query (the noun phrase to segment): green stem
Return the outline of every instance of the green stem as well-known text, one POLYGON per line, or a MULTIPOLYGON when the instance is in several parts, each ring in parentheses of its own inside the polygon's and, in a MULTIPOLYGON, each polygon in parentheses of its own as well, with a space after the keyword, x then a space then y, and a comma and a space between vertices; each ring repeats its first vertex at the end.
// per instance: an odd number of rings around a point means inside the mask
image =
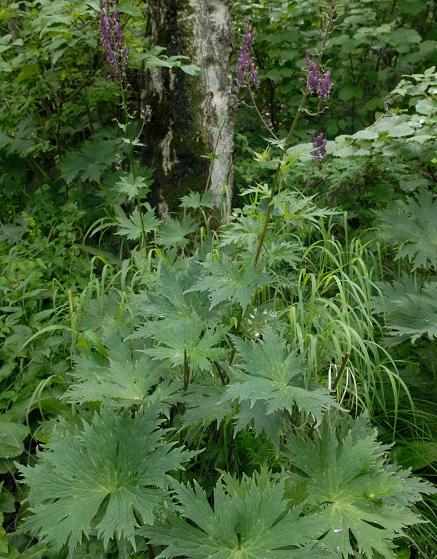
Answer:
POLYGON ((282 183, 282 166, 286 151, 286 147, 292 138, 301 114, 304 108, 308 94, 308 90, 306 88, 289 131, 284 143, 284 149, 279 160, 274 177, 265 217, 262 231, 258 243, 254 259, 254 266, 258 263, 265 239, 272 212, 272 202, 282 183))
POLYGON ((252 90, 249 84, 249 91, 253 105, 254 108, 257 114, 261 121, 264 126, 275 140, 279 142, 279 139, 275 132, 272 128, 266 121, 263 116, 257 105, 255 97, 252 90))
MULTIPOLYGON (((242 308, 240 308, 240 313, 238 317, 237 322, 235 329, 236 336, 237 335, 238 335, 240 331, 241 326, 244 313, 242 308)), ((236 347, 234 346, 231 352, 229 363, 229 365, 232 365, 236 352, 236 347)))
MULTIPOLYGON (((141 201, 139 193, 136 199, 136 203, 140 218, 142 234, 141 244, 143 248, 146 246, 146 235, 142 211, 141 206, 141 201)), ((130 170, 134 181, 136 177, 135 167, 134 150, 133 142, 129 136, 129 152, 128 154, 130 170)), ((126 99, 123 84, 123 80, 120 75, 120 91, 121 95, 122 107, 126 123, 128 123, 130 118, 128 113, 126 99)))
POLYGON ((347 363, 349 359, 350 355, 349 353, 346 353, 343 357, 342 361, 335 379, 334 380, 331 390, 334 391, 336 390, 346 368, 347 363))
POLYGON ((188 388, 190 380, 190 375, 191 371, 190 366, 188 361, 187 352, 185 348, 184 353, 184 368, 183 372, 184 382, 183 388, 185 392, 188 388))
POLYGON ((214 361, 214 364, 220 379, 223 386, 225 386, 228 384, 228 380, 225 373, 220 365, 217 361, 214 361))

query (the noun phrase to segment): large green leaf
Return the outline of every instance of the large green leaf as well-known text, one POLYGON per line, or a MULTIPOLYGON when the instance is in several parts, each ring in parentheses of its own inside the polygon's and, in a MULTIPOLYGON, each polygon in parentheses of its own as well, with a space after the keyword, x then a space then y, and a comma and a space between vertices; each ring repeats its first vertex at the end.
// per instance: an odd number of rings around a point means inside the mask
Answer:
POLYGON ((407 202, 398 202, 396 207, 379 213, 379 221, 383 232, 388 241, 398 248, 397 258, 407 257, 412 263, 414 268, 429 267, 437 268, 437 201, 431 192, 424 190, 417 195, 416 199, 411 199, 407 202))
POLYGON ((369 559, 379 556, 389 559, 396 558, 394 539, 403 535, 405 527, 420 522, 420 517, 411 510, 411 505, 421 499, 421 494, 437 492, 432 485, 409 477, 409 472, 398 470, 386 462, 388 446, 378 444, 376 430, 371 429, 364 415, 356 421, 339 420, 333 415, 326 415, 320 433, 311 439, 295 435, 289 438, 287 454, 293 467, 298 471, 295 481, 304 485, 304 498, 318 520, 325 525, 325 534, 321 541, 327 548, 338 552, 341 557, 347 558, 357 550, 369 559))
POLYGON ((199 276, 197 282, 186 292, 198 291, 207 292, 209 297, 212 308, 226 301, 239 304, 245 310, 250 303, 258 287, 267 284, 270 278, 267 274, 263 273, 260 269, 247 262, 240 262, 236 260, 225 257, 220 261, 216 262, 211 261, 203 263, 203 274, 199 276))
POLYGON ((135 546, 134 533, 138 525, 154 523, 155 512, 161 505, 171 478, 167 473, 182 468, 182 464, 192 457, 193 453, 177 448, 161 440, 166 432, 160 428, 159 405, 147 407, 133 416, 128 412, 116 413, 109 408, 94 417, 91 423, 84 422, 82 430, 73 429, 65 424, 55 432, 54 438, 41 453, 35 466, 18 466, 30 491, 27 499, 30 513, 20 529, 38 535, 43 543, 48 543, 59 549, 66 543, 71 551, 79 545, 83 538, 95 534, 106 546, 111 538, 127 539, 135 546))
POLYGON ((183 248, 187 245, 189 241, 187 237, 196 230, 198 223, 188 216, 181 221, 174 219, 170 219, 164 223, 160 229, 159 234, 157 237, 157 243, 167 248, 171 248, 177 246, 183 248))
POLYGON ((16 423, 5 421, 0 421, 0 458, 13 458, 19 456, 24 450, 24 446, 23 442, 29 434, 29 430, 27 426, 16 423))
POLYGON ((141 176, 136 176, 131 173, 120 176, 119 180, 116 184, 114 188, 115 191, 126 196, 128 201, 137 198, 138 196, 143 197, 147 194, 150 189, 151 178, 150 173, 147 177, 141 176))
POLYGON ((262 341, 258 343, 244 341, 234 337, 234 343, 241 358, 241 369, 235 373, 235 378, 227 388, 227 397, 241 401, 250 401, 252 407, 256 402, 265 402, 267 415, 285 410, 291 413, 296 409, 309 413, 320 422, 323 411, 336 404, 327 391, 320 388, 309 390, 303 385, 303 375, 305 371, 305 363, 303 357, 290 349, 283 339, 279 336, 268 326, 265 330, 262 341))
POLYGON ((130 240, 136 240, 140 239, 142 235, 156 230, 160 224, 160 220, 156 218, 154 211, 149 205, 146 205, 147 211, 140 213, 139 209, 135 208, 131 215, 127 216, 121 208, 117 208, 116 223, 118 228, 116 232, 117 235, 124 236, 130 240))
POLYGON ((108 363, 101 365, 89 358, 78 358, 76 367, 72 374, 74 381, 67 390, 64 397, 69 401, 78 403, 111 401, 114 406, 126 407, 154 402, 162 403, 163 409, 167 407, 172 395, 178 389, 178 385, 171 385, 163 381, 164 373, 150 358, 144 356, 138 360, 109 359, 108 363))
POLYGON ((176 489, 176 497, 180 505, 183 518, 171 517, 168 523, 154 527, 142 529, 141 533, 151 538, 153 543, 167 546, 158 557, 168 559, 182 556, 191 559, 286 559, 330 557, 329 553, 320 554, 321 549, 311 545, 324 527, 317 519, 301 517, 297 510, 288 510, 284 495, 284 481, 272 482, 268 473, 264 472, 249 479, 245 477, 241 483, 227 475, 226 484, 219 480, 214 491, 214 506, 210 505, 205 492, 196 482, 193 487, 177 484, 176 489))
MULTIPOLYGON (((155 346, 142 350, 148 355, 160 360, 166 360, 173 366, 182 366, 187 358, 188 364, 193 371, 200 370, 211 371, 213 362, 223 357, 227 350, 219 346, 224 337, 225 330, 221 328, 214 329, 206 328, 195 311, 186 319, 165 320, 155 321, 148 323, 148 333, 156 342, 155 346)), ((143 326, 143 333, 147 332, 143 326)))
POLYGON ((413 283, 404 279, 404 281, 381 285, 381 296, 375 299, 374 306, 376 311, 385 315, 389 337, 386 342, 392 346, 409 339, 414 343, 421 337, 426 336, 431 340, 437 338, 437 282, 429 282, 422 287, 413 285, 413 283))
POLYGON ((120 147, 121 143, 119 139, 108 138, 104 133, 98 133, 84 142, 78 150, 68 152, 62 159, 59 166, 62 176, 66 183, 70 184, 79 179, 86 181, 95 182, 100 180, 105 170, 114 164, 119 156, 120 147))

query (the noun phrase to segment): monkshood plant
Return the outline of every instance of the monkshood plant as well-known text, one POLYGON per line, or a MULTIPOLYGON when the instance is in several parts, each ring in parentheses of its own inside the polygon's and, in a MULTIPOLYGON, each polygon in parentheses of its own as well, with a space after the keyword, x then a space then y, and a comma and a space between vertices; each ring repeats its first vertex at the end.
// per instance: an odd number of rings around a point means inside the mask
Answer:
MULTIPOLYGON (((96 288, 97 297, 84 295, 76 333, 77 345, 72 356, 75 365, 62 403, 74 406, 73 419, 58 421, 47 444, 40 449, 34 463, 19 467, 24 485, 28 488, 20 534, 36 538, 54 557, 269 559, 343 558, 396 559, 398 542, 408 542, 407 528, 422 521, 413 507, 435 488, 388 462, 389 446, 381 445, 363 410, 377 392, 377 370, 388 371, 372 337, 375 324, 365 296, 371 292, 371 276, 360 256, 364 251, 357 243, 339 247, 332 233, 337 212, 318 207, 314 198, 283 188, 285 172, 298 159, 289 144, 308 97, 314 94, 324 103, 332 87, 330 71, 322 67, 322 57, 335 16, 335 4, 326 2, 326 23, 320 50, 307 56, 306 82, 300 106, 286 138, 272 144, 269 155, 260 157, 273 172, 272 182, 247 189, 244 204, 217 232, 199 226, 198 217, 211 207, 208 198, 193 194, 182 198, 183 218, 162 222, 138 205, 135 216, 118 215, 118 233, 139 243, 108 290, 96 288)), ((249 29, 238 60, 237 79, 240 85, 257 87, 257 69, 250 55, 255 36, 249 29)), ((324 135, 317 133, 312 150, 315 166, 321 165, 325 151, 324 135)), ((124 55, 119 43, 113 49, 120 65, 124 55)))

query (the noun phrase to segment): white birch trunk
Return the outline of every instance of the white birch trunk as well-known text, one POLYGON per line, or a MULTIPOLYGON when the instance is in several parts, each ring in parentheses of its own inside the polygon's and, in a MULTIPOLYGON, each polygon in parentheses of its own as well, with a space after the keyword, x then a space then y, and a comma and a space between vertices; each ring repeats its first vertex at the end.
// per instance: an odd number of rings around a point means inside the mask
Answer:
POLYGON ((148 97, 152 96, 152 120, 150 131, 154 146, 154 158, 159 195, 159 203, 174 208, 178 198, 190 190, 204 191, 206 187, 214 193, 216 207, 229 207, 232 194, 232 160, 234 128, 232 82, 230 67, 232 40, 230 0, 149 0, 153 42, 158 45, 166 47, 168 55, 183 55, 189 57, 189 62, 197 65, 201 71, 200 75, 195 77, 185 75, 179 70, 156 69, 151 72, 148 97))

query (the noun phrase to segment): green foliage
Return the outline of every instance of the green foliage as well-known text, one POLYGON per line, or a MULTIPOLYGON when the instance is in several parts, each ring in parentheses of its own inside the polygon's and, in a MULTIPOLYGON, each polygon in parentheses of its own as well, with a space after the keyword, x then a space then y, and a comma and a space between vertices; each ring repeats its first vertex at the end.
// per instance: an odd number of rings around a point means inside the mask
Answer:
POLYGON ((186 238, 197 229, 197 223, 191 217, 185 217, 182 221, 171 219, 165 222, 160 229, 157 239, 158 244, 166 248, 177 246, 183 249, 190 241, 186 238))
MULTIPOLYGON (((337 19, 331 32, 326 52, 327 66, 332 72, 334 87, 328 109, 316 115, 317 129, 322 125, 330 136, 353 133, 374 121, 378 111, 383 111, 385 98, 402 75, 420 72, 432 64, 437 39, 430 4, 423 0, 408 3, 370 0, 337 0, 336 5, 337 19)), ((256 30, 255 49, 261 83, 261 88, 256 94, 256 100, 268 123, 276 132, 282 131, 288 118, 294 114, 297 107, 302 86, 302 69, 305 65, 305 54, 308 49, 314 49, 323 16, 325 5, 311 0, 272 0, 268 1, 242 0, 235 3, 238 28, 242 36, 249 19, 256 30)), ((260 127, 245 111, 241 126, 258 141, 263 132, 260 127)), ((305 117, 296 132, 306 142, 309 119, 305 117)), ((316 101, 310 107, 318 112, 316 101)))
POLYGON ((99 182, 103 175, 104 171, 111 167, 119 157, 117 151, 121 145, 120 139, 107 138, 105 133, 99 133, 82 143, 79 149, 74 151, 68 152, 63 158, 59 165, 61 174, 66 183, 70 184, 79 179, 85 182, 99 182))
POLYGON ((236 399, 240 401, 250 401, 252 407, 257 402, 265 402, 266 408, 264 413, 268 415, 285 410, 292 414, 296 408, 313 416, 317 421, 321 420, 323 411, 336 404, 333 399, 323 389, 309 390, 304 386, 306 369, 303 358, 295 352, 291 351, 283 339, 276 335, 271 328, 267 327, 259 344, 244 341, 234 337, 233 341, 242 360, 241 366, 242 370, 235 373, 235 377, 227 388, 227 396, 231 399, 236 399))
POLYGON ((110 409, 95 415, 90 423, 84 421, 81 429, 62 425, 58 427, 51 441, 40 455, 38 462, 35 466, 19 466, 25 483, 31 487, 28 498, 30 514, 22 525, 22 530, 40 534, 42 541, 53 545, 59 549, 67 542, 70 552, 74 550, 84 537, 92 536, 101 539, 106 547, 113 537, 129 540, 134 546, 135 529, 139 524, 153 524, 157 510, 161 506, 171 479, 168 473, 182 468, 182 464, 191 458, 193 454, 164 441, 165 430, 160 427, 159 408, 155 405, 141 410, 133 416, 128 412, 117 413, 110 409))
POLYGON ((327 413, 319 435, 310 440, 294 435, 288 439, 287 455, 298 472, 292 482, 302 484, 301 494, 310 508, 311 512, 324 528, 322 541, 331 551, 338 551, 341 557, 349 557, 353 552, 353 541, 364 557, 374 557, 376 553, 385 558, 396 558, 392 539, 404 535, 404 528, 420 521, 420 517, 408 508, 421 498, 420 493, 432 493, 436 491, 432 486, 409 477, 409 472, 398 470, 386 462, 388 447, 377 442, 375 430, 370 428, 364 416, 353 422, 342 421, 339 425, 327 413))
POLYGON ((141 531, 155 543, 167 546, 160 556, 165 559, 182 556, 192 559, 202 559, 206 557, 216 557, 258 559, 268 556, 274 559, 289 558, 322 557, 321 550, 305 545, 313 543, 316 535, 320 529, 320 525, 312 519, 301 517, 298 510, 289 510, 284 495, 284 479, 274 483, 269 477, 268 472, 264 471, 260 474, 239 481, 226 475, 224 483, 220 480, 214 489, 213 508, 209 503, 205 492, 196 482, 193 487, 177 484, 175 491, 183 519, 171 517, 168 523, 141 531))
POLYGON ((246 310, 257 288, 267 284, 269 276, 265 274, 254 266, 249 264, 231 259, 225 256, 221 261, 213 261, 201 263, 205 271, 189 291, 196 291, 207 292, 208 294, 212 309, 221 303, 228 301, 239 304, 243 310, 246 310))
MULTIPOLYGON (((115 186, 116 191, 123 195, 125 195, 128 201, 130 201, 138 197, 143 198, 145 194, 149 191, 150 185, 145 177, 139 176, 134 176, 132 173, 128 175, 122 176, 115 186)), ((150 176, 149 181, 150 183, 150 176)))
POLYGON ((407 258, 412 264, 412 270, 423 267, 436 267, 437 263, 436 241, 437 237, 437 204, 432 193, 428 191, 423 191, 418 193, 415 200, 409 200, 408 203, 398 202, 397 207, 386 211, 380 215, 380 221, 383 234, 391 244, 397 247, 397 258, 407 258))
POLYGON ((435 132, 437 110, 435 89, 436 75, 435 66, 422 73, 404 77, 400 85, 389 94, 385 101, 385 112, 378 113, 375 122, 351 135, 340 135, 327 144, 328 155, 320 168, 315 168, 304 143, 292 147, 298 159, 289 171, 290 183, 321 193, 328 204, 333 204, 348 210, 349 216, 369 225, 373 224, 375 208, 382 210, 397 204, 407 194, 425 192, 435 181, 435 151, 436 147, 435 132))
POLYGON ((77 403, 96 402, 113 402, 113 406, 128 407, 136 405, 150 404, 155 402, 164 405, 179 387, 163 382, 164 372, 146 357, 134 361, 130 360, 110 360, 104 364, 94 363, 88 358, 77 358, 76 366, 73 373, 74 377, 74 382, 65 393, 65 397, 68 401, 77 403))
POLYGON ((23 442, 29 434, 29 430, 26 426, 6 421, 0 421, 0 458, 14 458, 21 455, 24 450, 24 446, 23 442))
POLYGON ((426 283, 423 287, 418 288, 405 281, 392 284, 386 284, 381 287, 382 296, 374 302, 377 311, 384 313, 388 328, 389 343, 393 345, 398 344, 405 340, 410 339, 413 344, 422 336, 426 336, 431 340, 437 337, 437 308, 436 304, 437 288, 437 282, 426 283))
POLYGON ((130 216, 127 216, 121 207, 116 208, 116 215, 115 219, 117 228, 116 235, 124 236, 129 240, 135 241, 141 238, 143 233, 149 233, 156 230, 160 222, 156 217, 153 209, 148 205, 146 206, 147 212, 142 212, 137 208, 135 208, 130 216))
MULTIPOLYGON (((167 47, 152 46, 149 5, 138 0, 118 4, 130 56, 120 83, 108 78, 108 64, 99 39, 99 1, 40 0, 0 5, 0 92, 5 102, 0 110, 0 327, 0 473, 0 555, 11 559, 244 558, 428 558, 436 555, 434 488, 401 468, 411 467, 425 478, 435 475, 437 421, 433 402, 436 382, 435 227, 436 69, 429 66, 436 42, 434 5, 425 1, 337 0, 334 24, 321 59, 321 71, 331 70, 334 84, 330 103, 307 95, 287 143, 285 129, 292 122, 305 84, 305 50, 320 48, 319 31, 331 2, 284 0, 235 1, 233 14, 238 41, 249 21, 256 33, 253 58, 259 70, 261 88, 239 91, 233 209, 201 184, 181 199, 181 215, 169 214, 155 182, 164 170, 148 135, 148 80, 162 79, 176 88, 199 76, 199 69, 179 53, 172 32, 167 47), (323 131, 329 139, 326 158, 314 162, 310 137, 323 131), (254 100, 264 123, 254 123, 250 110, 254 100), (367 412, 384 442, 377 442, 376 432, 360 413, 367 412), (261 125, 273 132, 266 144, 261 125)), ((192 172, 191 162, 171 160, 183 172, 192 172)), ((220 158, 218 153, 200 155, 212 162, 220 158)))
POLYGON ((215 330, 206 328, 199 319, 197 313, 193 313, 193 315, 185 320, 173 321, 156 321, 150 324, 151 335, 157 344, 155 347, 143 350, 150 356, 158 360, 168 361, 172 367, 183 366, 186 361, 193 371, 201 370, 211 371, 213 362, 221 358, 226 352, 218 345, 223 337, 223 329, 219 328, 215 330))

